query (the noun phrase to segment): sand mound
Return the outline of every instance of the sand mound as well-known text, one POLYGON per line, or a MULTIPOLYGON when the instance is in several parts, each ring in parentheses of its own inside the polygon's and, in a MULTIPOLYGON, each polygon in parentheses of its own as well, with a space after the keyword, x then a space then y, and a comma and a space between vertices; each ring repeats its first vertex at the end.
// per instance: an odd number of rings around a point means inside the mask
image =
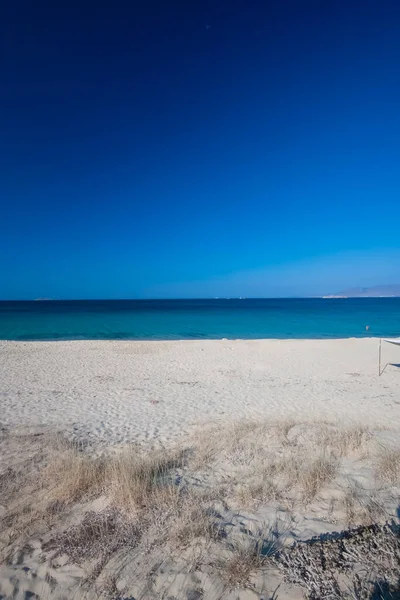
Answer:
POLYGON ((18 598, 138 598, 246 599, 255 598, 373 598, 378 585, 392 593, 400 573, 398 530, 393 523, 397 516, 400 479, 400 453, 393 448, 376 447, 376 436, 381 433, 362 426, 343 428, 331 423, 260 422, 252 420, 202 428, 184 440, 166 446, 162 451, 135 445, 95 452, 91 447, 70 442, 58 433, 3 430, 0 439, 0 450, 9 449, 0 471, 2 514, 0 534, 0 596, 18 598))

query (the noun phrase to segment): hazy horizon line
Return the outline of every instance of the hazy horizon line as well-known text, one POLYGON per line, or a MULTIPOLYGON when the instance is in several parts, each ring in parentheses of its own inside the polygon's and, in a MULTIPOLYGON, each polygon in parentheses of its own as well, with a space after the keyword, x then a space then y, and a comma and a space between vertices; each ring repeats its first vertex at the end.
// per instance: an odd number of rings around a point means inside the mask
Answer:
POLYGON ((338 291, 336 298, 334 293, 325 295, 289 296, 249 296, 243 297, 239 296, 221 297, 223 296, 215 297, 206 296, 200 297, 173 297, 157 298, 153 297, 131 298, 108 298, 104 297, 100 298, 37 298, 22 299, 20 298, 10 299, 0 299, 0 303, 13 302, 117 302, 124 301, 128 302, 133 301, 155 301, 153 302, 171 301, 218 300, 288 300, 333 299, 337 300, 360 299, 387 299, 400 298, 400 295, 374 296, 340 296, 338 291))

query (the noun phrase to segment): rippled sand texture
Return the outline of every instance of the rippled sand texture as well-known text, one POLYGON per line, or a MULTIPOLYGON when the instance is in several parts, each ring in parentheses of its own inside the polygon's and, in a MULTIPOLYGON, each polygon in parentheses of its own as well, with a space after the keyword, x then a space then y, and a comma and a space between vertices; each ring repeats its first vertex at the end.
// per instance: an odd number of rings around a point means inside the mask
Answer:
POLYGON ((73 436, 103 443, 154 440, 161 443, 191 429, 193 425, 204 422, 246 418, 313 420, 327 419, 346 423, 353 422, 376 426, 400 427, 400 367, 400 353, 397 347, 384 346, 383 361, 394 363, 387 367, 382 377, 378 377, 378 339, 346 339, 342 340, 245 340, 144 342, 132 341, 11 342, 0 342, 0 423, 9 426, 50 424, 65 429, 73 436))

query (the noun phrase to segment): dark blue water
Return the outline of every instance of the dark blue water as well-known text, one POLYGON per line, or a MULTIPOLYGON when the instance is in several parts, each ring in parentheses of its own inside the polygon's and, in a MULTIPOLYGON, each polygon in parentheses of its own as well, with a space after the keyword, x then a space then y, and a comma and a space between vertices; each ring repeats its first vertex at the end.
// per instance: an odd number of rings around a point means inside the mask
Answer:
POLYGON ((0 339, 19 340, 129 339, 263 338, 332 338, 372 336, 393 337, 400 336, 400 298, 362 298, 358 299, 298 299, 188 300, 78 301, 0 302, 0 339))

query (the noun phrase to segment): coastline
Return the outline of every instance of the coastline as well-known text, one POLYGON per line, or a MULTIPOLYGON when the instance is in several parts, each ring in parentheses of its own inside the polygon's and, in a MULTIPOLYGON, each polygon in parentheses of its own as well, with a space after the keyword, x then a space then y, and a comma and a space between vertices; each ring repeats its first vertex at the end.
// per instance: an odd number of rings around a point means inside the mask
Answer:
POLYGON ((215 342, 228 341, 234 342, 241 341, 269 341, 267 342, 279 341, 341 341, 353 339, 361 340, 368 339, 374 340, 385 339, 399 339, 399 335, 378 333, 373 335, 370 331, 366 334, 343 336, 332 336, 282 337, 234 337, 194 337, 196 336, 177 338, 155 337, 149 338, 117 337, 113 338, 83 337, 40 338, 41 339, 31 338, 22 339, 20 338, 0 338, 0 344, 9 342, 22 344, 25 343, 51 343, 88 342, 106 342, 159 343, 171 343, 211 341, 215 342))

